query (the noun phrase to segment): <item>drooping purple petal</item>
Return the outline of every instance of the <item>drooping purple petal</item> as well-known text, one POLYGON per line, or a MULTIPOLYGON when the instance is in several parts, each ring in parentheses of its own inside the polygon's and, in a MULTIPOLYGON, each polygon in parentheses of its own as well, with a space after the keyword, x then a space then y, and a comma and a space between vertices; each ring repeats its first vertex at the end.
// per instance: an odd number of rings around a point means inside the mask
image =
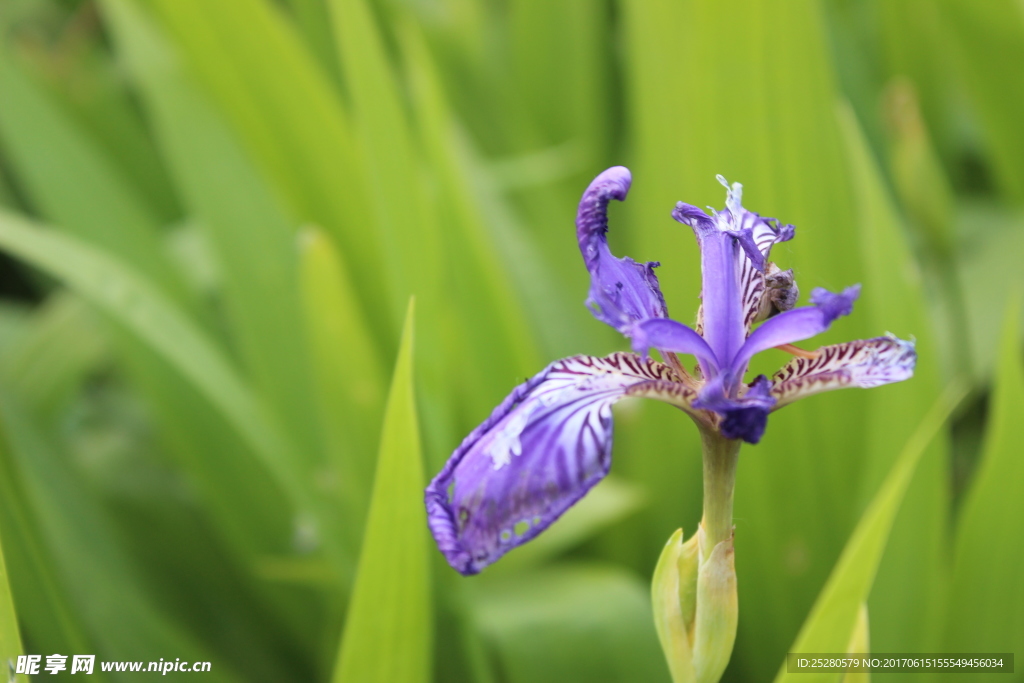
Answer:
POLYGON ((607 169, 595 178, 584 193, 580 202, 576 219, 577 235, 581 252, 591 276, 591 283, 587 305, 598 319, 630 337, 634 323, 649 319, 667 317, 667 310, 654 270, 658 262, 638 263, 628 257, 618 258, 610 253, 606 236, 608 230, 607 207, 610 200, 624 200, 631 184, 631 174, 625 167, 618 166, 607 169))
POLYGON ((450 565, 462 574, 474 574, 545 529, 609 472, 612 440, 612 404, 627 395, 656 398, 687 408, 695 395, 668 366, 627 353, 617 353, 605 358, 578 356, 555 362, 512 392, 490 417, 467 437, 425 491, 429 528, 450 565))
POLYGON ((854 285, 837 294, 820 288, 813 290, 811 298, 812 306, 795 309, 780 314, 766 321, 748 337, 743 346, 731 362, 731 376, 735 378, 741 377, 751 357, 757 353, 776 346, 797 342, 812 337, 825 331, 836 318, 850 313, 860 291, 860 285, 854 285))
POLYGON ((772 394, 777 400, 776 409, 803 397, 830 390, 851 387, 869 388, 905 380, 912 377, 916 362, 916 353, 913 342, 902 340, 892 336, 887 336, 821 347, 815 359, 795 358, 773 376, 772 394))
POLYGON ((728 439, 741 439, 752 444, 758 444, 765 430, 768 415, 777 401, 771 394, 772 383, 763 375, 756 378, 739 397, 731 398, 726 394, 726 377, 722 374, 708 382, 700 392, 697 400, 693 402, 693 407, 700 409, 711 410, 723 416, 718 430, 728 439))
POLYGON ((633 331, 632 346, 634 351, 645 358, 652 347, 664 352, 684 353, 694 355, 700 363, 705 376, 711 376, 711 371, 718 372, 719 364, 713 351, 701 336, 689 327, 675 320, 665 318, 645 321, 635 326, 633 331))

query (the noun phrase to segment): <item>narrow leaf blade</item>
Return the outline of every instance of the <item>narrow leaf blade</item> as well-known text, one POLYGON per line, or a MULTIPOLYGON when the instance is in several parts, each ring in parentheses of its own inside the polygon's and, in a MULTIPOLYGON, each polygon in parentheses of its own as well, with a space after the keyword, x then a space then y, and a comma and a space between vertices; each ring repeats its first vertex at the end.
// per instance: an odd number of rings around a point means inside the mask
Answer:
POLYGON ((0 246, 30 264, 62 280, 70 287, 111 315, 161 355, 196 386, 224 415, 282 482, 298 499, 303 487, 296 481, 286 461, 291 448, 270 417, 214 343, 199 329, 147 279, 113 257, 74 238, 34 226, 13 214, 0 211, 0 246))
MULTIPOLYGON (((12 595, 9 583, 2 543, 0 543, 0 675, 4 674, 10 663, 16 662, 18 655, 23 654, 22 643, 12 595)), ((10 676, 10 683, 26 683, 28 679, 25 675, 10 676)), ((6 444, 0 436, 0 449, 6 449, 6 444)))
POLYGON ((410 303, 386 409, 372 500, 356 580, 334 677, 335 683, 425 683, 431 679, 431 606, 425 511, 423 500, 424 476, 412 381, 413 325, 413 307, 410 303))
MULTIPOLYGON (((920 458, 965 392, 959 385, 953 385, 941 395, 904 448, 892 469, 859 522, 790 650, 794 653, 844 653, 853 635, 860 608, 868 596, 895 517, 920 458)), ((781 683, 792 681, 824 681, 833 679, 834 674, 795 674, 787 672, 784 664, 775 681, 781 683)))
POLYGON ((1024 486, 1024 460, 1021 456, 1021 445, 1024 441, 1024 423, 1020 418, 1024 397, 1024 368, 1019 340, 1021 297, 1010 297, 1005 321, 991 410, 980 463, 959 520, 947 625, 947 646, 994 652, 1024 652, 1024 582, 1020 570, 1024 557, 1024 509, 1019 502, 1024 486))

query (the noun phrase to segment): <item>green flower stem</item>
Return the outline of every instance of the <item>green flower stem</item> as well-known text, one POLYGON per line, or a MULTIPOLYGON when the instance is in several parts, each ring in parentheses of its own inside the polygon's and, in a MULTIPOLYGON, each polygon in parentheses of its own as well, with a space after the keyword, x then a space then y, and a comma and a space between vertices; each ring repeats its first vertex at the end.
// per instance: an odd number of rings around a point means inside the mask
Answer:
POLYGON ((709 555, 717 543, 731 539, 733 527, 732 515, 735 474, 741 441, 726 439, 715 431, 701 428, 701 435, 703 451, 703 477, 704 481, 703 502, 703 525, 707 552, 709 555))

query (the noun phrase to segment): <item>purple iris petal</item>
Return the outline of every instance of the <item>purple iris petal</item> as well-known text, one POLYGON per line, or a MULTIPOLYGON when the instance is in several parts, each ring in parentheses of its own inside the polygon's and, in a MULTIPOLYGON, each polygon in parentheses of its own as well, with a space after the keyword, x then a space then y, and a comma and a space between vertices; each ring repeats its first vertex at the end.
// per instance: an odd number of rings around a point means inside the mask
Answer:
POLYGON ((737 257, 739 248, 733 236, 723 231, 707 215, 700 216, 691 205, 679 202, 672 213, 674 219, 691 227, 696 235, 701 251, 702 283, 702 335, 719 360, 725 363, 733 356, 743 343, 745 336, 744 318, 737 269, 737 257))
POLYGON ((758 247, 754 237, 754 232, 752 228, 748 228, 737 232, 728 233, 735 238, 749 259, 755 270, 762 273, 764 272, 766 263, 765 255, 758 247))
POLYGON ((612 404, 625 395, 646 395, 673 402, 687 400, 670 367, 629 354, 620 353, 604 358, 578 356, 555 362, 512 392, 490 417, 464 440, 440 473, 432 481, 425 492, 429 528, 450 565, 462 574, 475 574, 505 554, 543 531, 607 474, 610 466, 612 439, 612 404))
POLYGON ((683 353, 694 355, 702 364, 706 376, 710 374, 709 370, 718 371, 719 364, 715 354, 702 337, 689 327, 672 319, 665 318, 645 321, 635 326, 632 341, 633 351, 646 358, 650 349, 655 348, 665 352, 683 353))
POLYGON ((751 357, 757 353, 777 346, 803 340, 824 332, 836 318, 850 313, 854 302, 859 295, 861 285, 854 285, 837 294, 818 288, 813 291, 811 299, 813 306, 794 309, 779 314, 765 322, 749 336, 744 344, 732 361, 730 371, 733 378, 739 378, 743 373, 751 357))
POLYGON ((666 305, 653 269, 658 262, 638 263, 628 257, 618 258, 611 254, 607 242, 607 206, 611 199, 624 200, 631 184, 631 175, 627 168, 616 166, 608 169, 595 178, 584 193, 580 202, 576 219, 577 235, 581 252, 591 276, 591 283, 587 305, 598 319, 629 336, 635 323, 652 318, 667 318, 666 305))
POLYGON ((777 401, 771 394, 772 383, 762 374, 752 382, 743 396, 736 398, 731 398, 726 395, 725 376, 720 376, 708 382, 700 392, 698 400, 693 403, 694 408, 711 410, 723 416, 719 429, 723 436, 730 439, 741 439, 754 445, 759 442, 765 430, 768 416, 777 401))
POLYGON ((872 388, 909 379, 913 374, 916 363, 915 343, 890 336, 865 339, 821 347, 816 358, 795 358, 773 376, 772 395, 778 399, 776 409, 804 397, 825 391, 849 387, 872 388))

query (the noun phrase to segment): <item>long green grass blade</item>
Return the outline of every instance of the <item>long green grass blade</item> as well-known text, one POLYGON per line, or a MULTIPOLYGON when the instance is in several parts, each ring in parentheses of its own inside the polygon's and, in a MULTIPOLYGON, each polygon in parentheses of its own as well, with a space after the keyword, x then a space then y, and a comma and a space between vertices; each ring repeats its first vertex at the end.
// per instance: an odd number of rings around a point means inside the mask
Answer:
MULTIPOLYGON (((919 269, 913 259, 906 235, 851 108, 842 105, 837 111, 846 144, 851 179, 857 202, 857 225, 865 267, 863 296, 876 333, 889 332, 917 341, 918 361, 912 381, 871 391, 861 497, 866 502, 878 488, 906 442, 925 415, 941 387, 941 360, 919 269)), ((938 647, 937 632, 947 570, 949 478, 948 473, 948 436, 943 432, 932 441, 922 457, 898 514, 871 594, 872 640, 878 651, 933 651, 938 647)))
POLYGON ((314 367, 317 371, 318 398, 332 463, 345 504, 345 526, 349 531, 354 553, 365 524, 365 516, 372 484, 374 459, 385 395, 385 374, 379 351, 364 319, 350 278, 328 237, 318 229, 309 228, 300 238, 300 267, 305 319, 314 367))
MULTIPOLYGON (((7 674, 10 683, 27 683, 28 679, 25 675, 13 675, 12 663, 16 663, 18 655, 23 654, 22 642, 6 565, 4 558, 3 543, 0 541, 0 673, 7 674), (2 671, 5 667, 9 671, 2 671)), ((7 445, 0 435, 0 449, 6 449, 7 445)), ((0 458, 7 458, 6 454, 0 454, 0 458)))
POLYGON ((56 277, 116 319, 165 358, 192 383, 221 411, 288 490, 301 501, 303 487, 296 479, 287 460, 291 449, 272 419, 214 344, 147 279, 110 256, 71 237, 33 225, 9 213, 0 213, 0 245, 9 252, 56 277))
POLYGON ((150 208, 133 193, 133 188, 119 176, 119 170, 66 110, 16 65, 12 57, 0 49, 0 96, 5 104, 0 109, 0 137, 22 187, 36 206, 51 223, 71 232, 144 269, 152 279, 181 301, 186 300, 183 280, 172 268, 160 241, 157 220, 150 208))
POLYGON ((953 581, 950 589, 946 647, 953 651, 1022 652, 1024 648, 1024 582, 1018 569, 1024 561, 1024 512, 1019 503, 1024 484, 1024 461, 1021 457, 1021 445, 1024 441, 1024 423, 1020 418, 1024 397, 1024 366, 1020 342, 1021 297, 1018 290, 1008 303, 982 457, 957 524, 953 581))
MULTIPOLYGON (((869 593, 895 517, 920 458, 963 396, 964 387, 952 384, 937 400, 909 440, 880 488, 858 523, 839 560, 789 651, 793 653, 845 653, 858 620, 858 613, 869 593)), ((775 682, 799 681, 832 681, 839 675, 827 673, 788 673, 784 662, 775 682)))
POLYGON ((22 634, 38 648, 54 652, 72 651, 85 652, 93 650, 93 644, 85 633, 80 614, 72 605, 68 592, 57 574, 56 562, 46 546, 44 535, 28 501, 23 480, 11 450, 7 429, 0 422, 0 529, 6 554, 7 573, 21 611, 22 634))
POLYGON ((980 134, 984 136, 988 154, 994 166, 998 182, 1006 196, 1018 203, 1024 201, 1024 162, 1016 151, 1024 144, 1024 132, 1018 122, 1024 113, 1024 87, 1014 75, 1013 65, 1024 59, 1024 15, 1019 4, 1010 0, 992 0, 983 4, 964 0, 954 0, 942 4, 942 19, 949 39, 943 47, 955 55, 954 64, 962 74, 962 81, 970 93, 982 123, 980 134))
POLYGON ((365 166, 338 94, 279 10, 263 0, 230 0, 216 3, 188 0, 160 0, 149 4, 162 21, 192 73, 196 73, 215 106, 223 113, 233 133, 299 222, 320 225, 336 240, 347 268, 360 284, 361 302, 380 339, 390 339, 400 323, 404 303, 391 294, 381 257, 390 256, 382 250, 379 231, 366 229, 373 222, 363 170, 365 166))
MULTIPOLYGON (((114 659, 124 652, 130 652, 140 659, 155 661, 168 652, 180 652, 182 657, 197 661, 209 660, 210 653, 159 610, 146 592, 105 513, 80 473, 59 458, 53 446, 4 389, 0 389, 0 417, 30 502, 61 579, 66 586, 73 606, 97 646, 99 658, 114 659)), ((238 681, 227 662, 219 662, 220 666, 212 673, 218 681, 238 681)))
POLYGON ((370 510, 354 588, 333 680, 338 683, 425 683, 431 679, 432 624, 426 518, 422 495, 424 476, 413 385, 413 349, 414 307, 410 302, 386 408, 370 510))
POLYGON ((0 358, 0 368, 19 397, 38 414, 53 415, 88 373, 94 371, 101 362, 108 360, 109 343, 93 310, 79 297, 63 291, 54 293, 34 314, 24 330, 0 358), (74 339, 76 344, 68 344, 68 339, 74 339))
POLYGON ((285 463, 297 470, 317 462, 320 446, 315 418, 304 406, 313 390, 303 337, 294 226, 223 124, 181 68, 170 45, 152 24, 128 2, 109 2, 109 12, 126 61, 138 81, 155 120, 158 137, 170 161, 173 175, 214 250, 222 274, 224 301, 244 365, 268 403, 280 417, 291 438, 300 448, 297 461, 285 463))
MULTIPOLYGON (((460 328, 454 338, 445 342, 451 349, 452 369, 468 366, 474 368, 462 391, 472 406, 493 404, 499 400, 516 380, 534 373, 542 364, 520 301, 499 250, 508 247, 488 227, 488 218, 471 181, 471 170, 483 174, 485 169, 469 169, 462 154, 463 143, 455 134, 453 120, 432 58, 421 35, 412 25, 406 24, 401 36, 405 62, 409 71, 415 105, 418 113, 418 130, 429 164, 436 170, 440 191, 437 211, 442 225, 441 239, 446 257, 442 295, 451 301, 460 328)), ((506 260, 522 259, 526 254, 512 252, 506 255, 506 260)))
MULTIPOLYGON (((381 233, 386 240, 385 251, 392 263, 393 296, 401 296, 403 301, 415 292, 421 311, 427 298, 427 311, 439 305, 433 301, 443 276, 439 238, 440 230, 435 206, 428 200, 423 183, 424 176, 418 156, 408 114, 401 100, 400 84, 390 63, 377 25, 365 0, 331 0, 332 25, 340 53, 343 72, 350 96, 354 134, 366 160, 367 176, 381 233)), ((431 320, 433 315, 425 312, 424 319, 431 320)))

